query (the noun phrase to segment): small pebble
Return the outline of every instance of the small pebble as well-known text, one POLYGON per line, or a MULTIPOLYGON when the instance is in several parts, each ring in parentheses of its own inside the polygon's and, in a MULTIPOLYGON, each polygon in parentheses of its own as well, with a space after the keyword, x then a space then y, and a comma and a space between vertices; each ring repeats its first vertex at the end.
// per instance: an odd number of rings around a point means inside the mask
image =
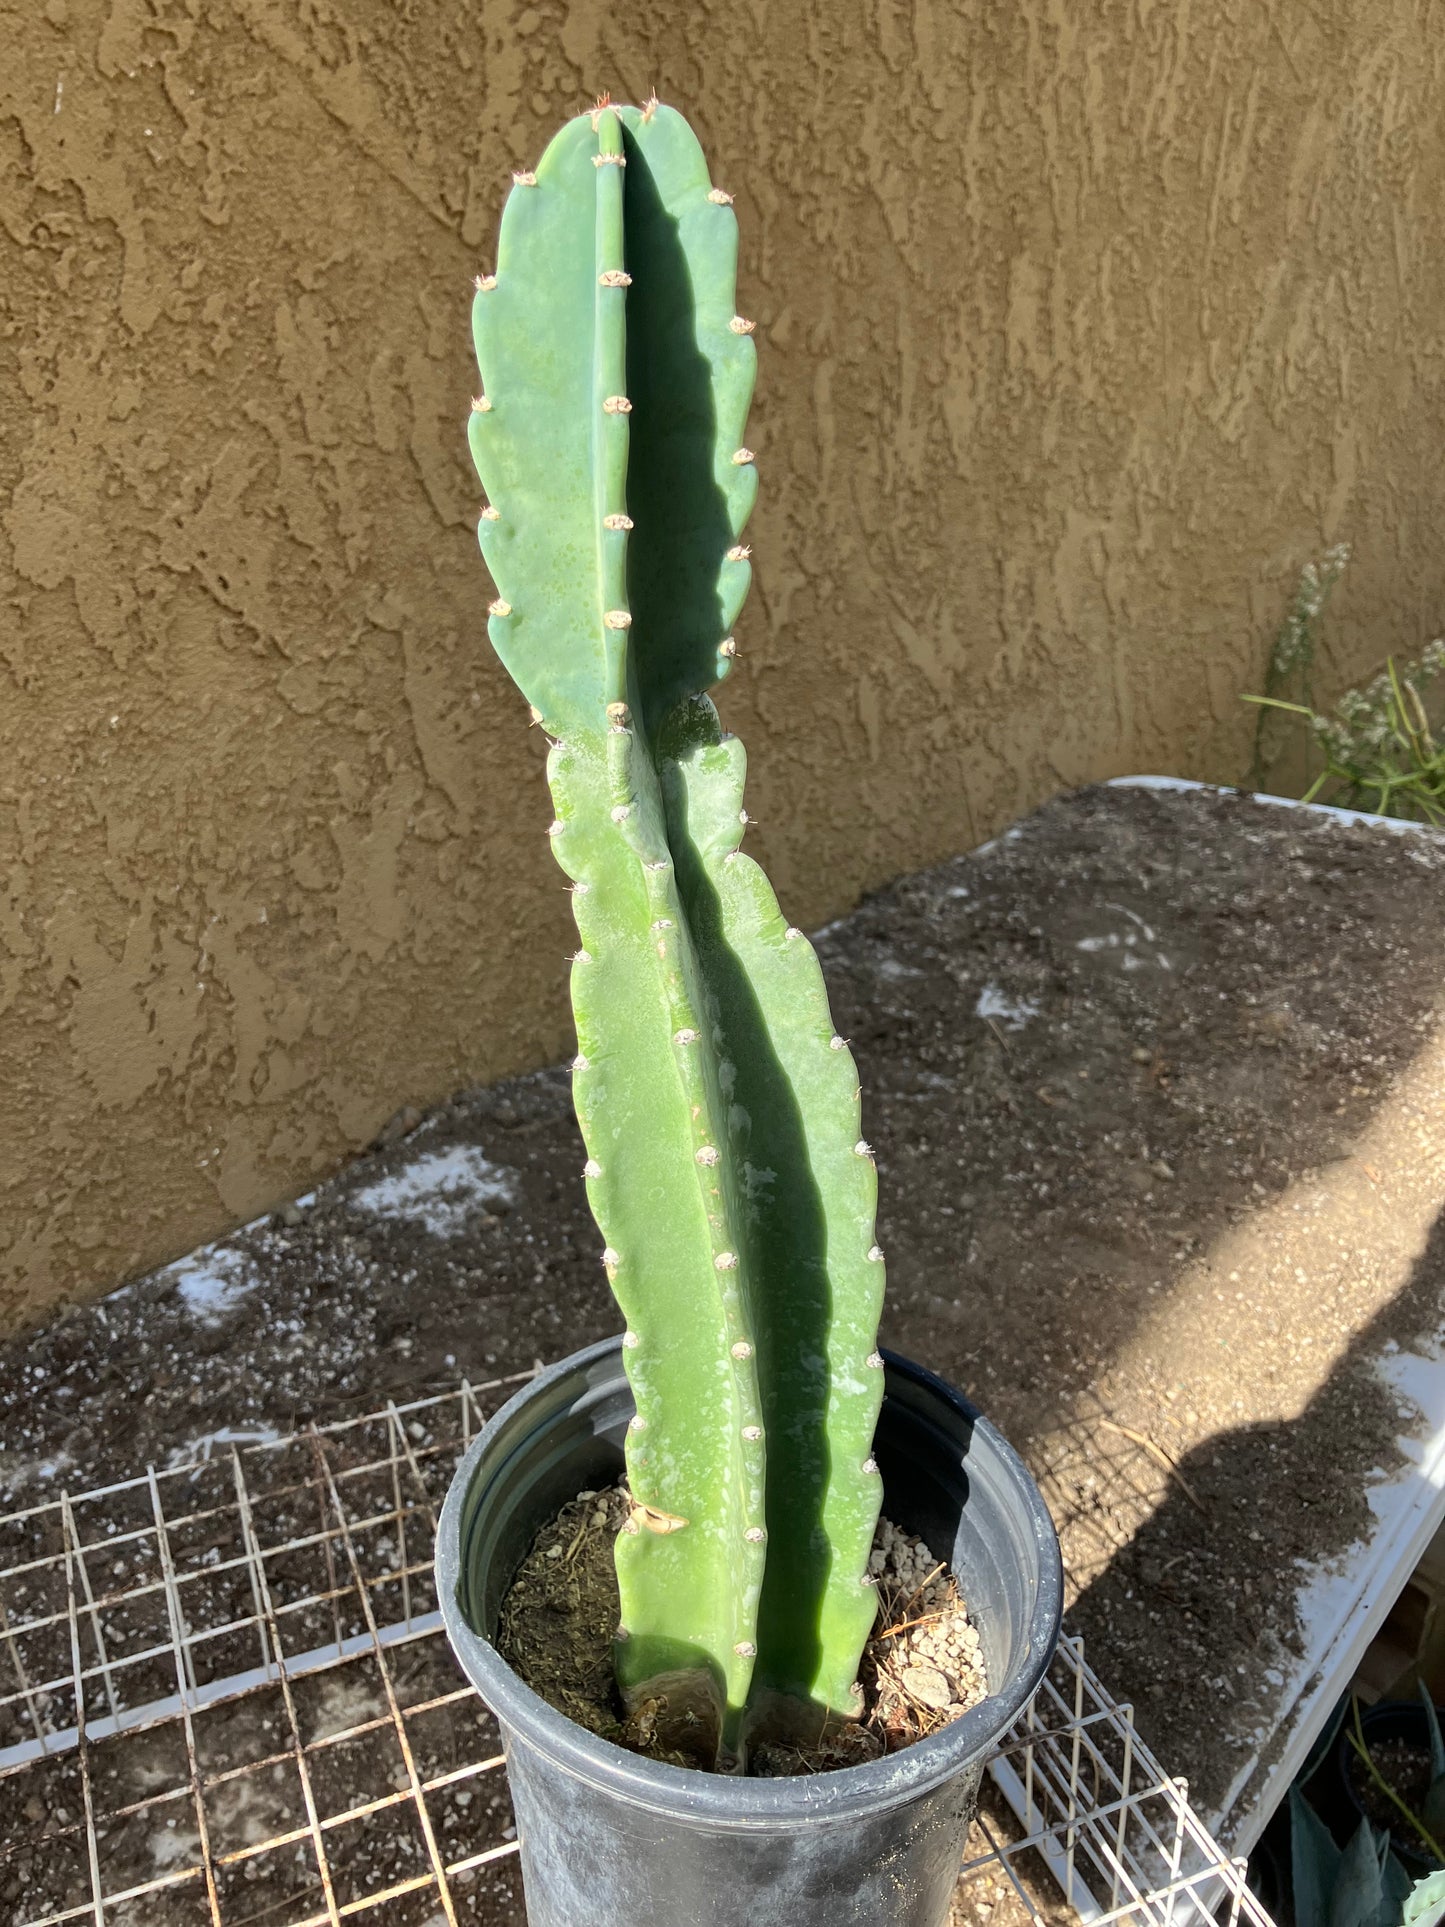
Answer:
POLYGON ((904 1686, 915 1698, 924 1704, 940 1710, 948 1707, 952 1698, 951 1690, 944 1676, 932 1667, 910 1665, 902 1670, 901 1679, 904 1686))

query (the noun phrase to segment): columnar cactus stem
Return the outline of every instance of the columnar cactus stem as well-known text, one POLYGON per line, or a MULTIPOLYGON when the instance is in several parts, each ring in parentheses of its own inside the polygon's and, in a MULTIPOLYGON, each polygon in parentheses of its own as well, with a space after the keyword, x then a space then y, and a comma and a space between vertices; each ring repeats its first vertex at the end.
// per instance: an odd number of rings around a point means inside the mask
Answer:
POLYGON ((478 275, 472 314, 483 389, 470 415, 470 444, 488 499, 478 531, 497 589, 491 640, 551 737, 552 850, 570 877, 581 945, 571 972, 578 1041, 573 1090, 587 1152, 585 1175, 610 1282, 627 1322, 623 1351, 638 1407, 626 1448, 634 1510, 616 1548, 622 1611, 616 1666, 626 1699, 663 1702, 670 1738, 735 1764, 754 1724, 857 1712, 856 1666, 875 1608, 865 1569, 880 1492, 869 1450, 883 1382, 874 1345, 884 1269, 873 1235, 875 1175, 860 1129, 856 1068, 830 1020, 821 973, 807 940, 785 924, 764 874, 742 854, 744 758, 704 692, 732 666, 732 628, 751 574, 741 535, 757 486, 743 431, 755 368, 751 323, 735 313, 736 219, 682 116, 652 103, 644 109, 602 107, 567 124, 506 202, 495 275, 478 275))

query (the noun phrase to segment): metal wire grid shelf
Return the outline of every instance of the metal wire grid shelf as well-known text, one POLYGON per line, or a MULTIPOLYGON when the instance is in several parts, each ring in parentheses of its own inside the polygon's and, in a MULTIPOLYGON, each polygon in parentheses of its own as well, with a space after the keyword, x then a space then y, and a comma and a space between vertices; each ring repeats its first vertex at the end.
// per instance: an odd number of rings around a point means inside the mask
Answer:
MULTIPOLYGON (((489 1927, 523 1920, 513 1827, 496 1724, 449 1657, 430 1573, 436 1516, 459 1451, 518 1379, 500 1379, 281 1438, 205 1447, 161 1470, 0 1516, 0 1919, 13 1927, 305 1927, 489 1927)), ((959 1918, 1009 1899, 1033 1922, 1065 1915, 1183 1927, 1191 1917, 1270 1927, 1266 1916, 1190 1807, 1185 1782, 1167 1776, 1085 1661, 1081 1642, 1066 1637, 1041 1695, 989 1764, 995 1786, 961 1871, 959 1918)))

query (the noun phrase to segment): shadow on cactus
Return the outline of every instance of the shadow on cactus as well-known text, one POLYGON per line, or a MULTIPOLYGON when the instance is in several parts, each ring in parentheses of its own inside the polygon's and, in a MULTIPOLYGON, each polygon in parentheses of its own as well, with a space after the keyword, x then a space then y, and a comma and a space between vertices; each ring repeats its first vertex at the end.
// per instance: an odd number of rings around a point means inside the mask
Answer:
POLYGON ((756 497, 756 469, 743 435, 755 370, 752 324, 735 313, 737 220, 683 117, 655 103, 586 113, 565 126, 506 201, 495 274, 479 277, 472 321, 483 387, 472 408, 470 445, 487 497, 479 539, 496 584, 490 638, 549 736, 553 851, 570 878, 581 943, 570 978, 578 1041, 573 1093, 588 1155, 585 1174, 610 1282, 625 1318, 624 1354, 637 1405, 626 1454, 633 1509, 616 1551, 622 1618, 614 1652, 626 1704, 665 1701, 668 1741, 711 1765, 741 1766, 750 1737, 811 1735, 862 1710, 856 1670, 876 1605, 866 1568, 882 1487, 870 1450, 884 1379, 875 1343, 884 1272, 874 1235, 876 1173, 861 1133, 857 1069, 832 1023, 820 968, 807 940, 784 920, 764 873, 743 853, 745 756, 706 693, 732 667, 732 627, 751 578, 741 534, 756 497))

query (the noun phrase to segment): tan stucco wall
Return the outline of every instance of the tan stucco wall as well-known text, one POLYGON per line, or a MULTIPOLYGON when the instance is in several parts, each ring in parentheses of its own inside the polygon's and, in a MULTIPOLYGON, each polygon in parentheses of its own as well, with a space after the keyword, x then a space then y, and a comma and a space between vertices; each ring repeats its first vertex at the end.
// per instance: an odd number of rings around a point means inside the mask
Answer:
POLYGON ((545 0, 0 0, 0 1262, 0 1327, 117 1280, 295 1192, 367 1140, 397 1107, 558 1055, 565 1042, 566 897, 546 853, 540 743, 485 645, 474 484, 464 456, 469 278, 486 260, 507 174, 601 86, 635 99, 652 86, 693 115, 743 222, 743 310, 759 319, 757 579, 725 708, 752 750, 755 841, 798 921, 820 920, 881 878, 969 844, 1058 786, 1138 767, 1232 777, 1244 767, 1249 688, 1302 560, 1339 538, 1357 553, 1336 605, 1334 682, 1422 641, 1445 621, 1441 34, 1424 0, 941 1, 616 7, 545 0))

